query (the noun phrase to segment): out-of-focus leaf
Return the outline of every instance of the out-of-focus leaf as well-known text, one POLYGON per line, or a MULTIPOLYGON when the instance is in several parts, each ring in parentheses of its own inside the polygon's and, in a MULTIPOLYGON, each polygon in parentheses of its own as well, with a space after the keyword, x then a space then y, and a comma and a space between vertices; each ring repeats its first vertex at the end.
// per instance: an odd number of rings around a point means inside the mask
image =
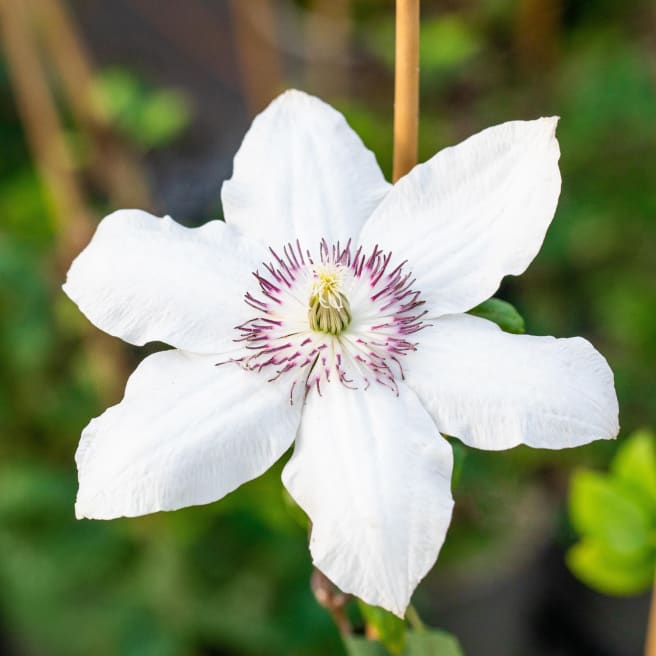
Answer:
POLYGON ((166 89, 160 90, 149 88, 129 72, 118 69, 109 69, 98 76, 95 82, 92 96, 98 112, 107 117, 131 140, 145 148, 151 148, 164 145, 177 137, 188 124, 190 119, 189 103, 183 94, 175 90, 166 89))
POLYGON ((497 324, 503 331, 515 334, 523 334, 525 331, 525 323, 523 318, 512 304, 506 301, 496 298, 490 298, 468 312, 472 315, 487 319, 497 324))
POLYGON ((21 169, 14 168, 10 173, 0 178, 0 216, 2 216, 3 235, 42 247, 47 246, 53 234, 55 227, 52 222, 43 219, 49 217, 48 206, 48 200, 42 182, 34 171, 26 167, 21 169))
POLYGON ((452 488, 454 489, 458 486, 463 470, 465 460, 467 456, 467 447, 463 445, 460 441, 454 440, 449 440, 452 448, 454 460, 452 478, 452 488))
POLYGON ((434 629, 423 629, 418 631, 407 631, 405 635, 405 647, 400 651, 392 651, 377 640, 369 640, 361 636, 349 636, 344 639, 344 645, 348 656, 388 656, 392 654, 400 654, 404 656, 465 656, 458 640, 446 631, 434 629))
POLYGON ((406 656, 465 656, 457 639, 453 636, 445 631, 433 629, 421 630, 423 631, 408 632, 406 649, 403 654, 406 656))
POLYGON ((377 606, 371 606, 359 600, 359 607, 363 617, 366 622, 374 627, 378 636, 379 641, 393 654, 401 654, 405 645, 406 627, 406 622, 393 614, 377 606))
POLYGON ((420 39, 420 69, 426 75, 433 75, 437 72, 454 68, 469 59, 479 51, 481 47, 480 39, 471 27, 471 22, 464 17, 453 14, 422 21, 420 39))
POLYGON ((75 492, 73 476, 68 477, 41 465, 14 461, 11 467, 0 468, 0 520, 5 526, 11 522, 23 522, 27 524, 36 520, 49 523, 59 522, 64 518, 70 518, 75 492))
POLYGON ((53 347, 54 339, 48 302, 47 285, 36 254, 10 239, 0 238, 0 279, 3 283, 0 287, 0 352, 3 356, 3 368, 28 373, 41 366, 53 347))
POLYGON ((155 93, 144 103, 140 119, 139 141, 146 147, 156 147, 167 143, 181 133, 189 122, 190 114, 188 102, 181 93, 170 90, 163 90, 155 93))
POLYGON ((643 430, 635 433, 621 444, 611 466, 611 471, 614 477, 622 480, 629 486, 644 494, 647 501, 653 504, 654 513, 656 517, 656 447, 654 434, 647 430, 643 430))
POLYGON ((286 488, 282 487, 282 495, 285 508, 295 523, 306 531, 309 529, 310 522, 308 517, 295 501, 289 493, 286 488))
POLYGON ((626 595, 639 593, 649 588, 653 583, 655 567, 655 553, 649 549, 644 549, 637 553, 630 555, 619 554, 610 550, 598 541, 589 538, 585 538, 570 549, 567 554, 567 563, 572 572, 587 585, 603 593, 615 595, 626 595))
POLYGON ((369 640, 361 636, 348 636, 344 638, 344 646, 348 656, 389 656, 389 653, 381 643, 377 641, 369 640))
MULTIPOLYGON (((450 72, 468 60, 480 50, 482 46, 479 36, 474 32, 469 21, 464 17, 452 14, 422 20, 420 28, 420 72, 426 76, 428 82, 432 82, 436 73, 450 72)), ((365 37, 369 48, 391 69, 394 65, 394 37, 395 25, 389 16, 368 28, 365 37)))
POLYGON ((572 477, 570 491, 570 514, 575 528, 581 534, 599 540, 615 552, 627 554, 639 552, 649 545, 652 520, 650 509, 644 506, 641 498, 620 481, 616 481, 602 474, 586 470, 577 470, 572 477))
POLYGON ((135 76, 126 71, 114 67, 101 72, 94 81, 91 98, 100 114, 108 115, 111 120, 119 120, 121 116, 129 113, 139 103, 139 85, 135 76))

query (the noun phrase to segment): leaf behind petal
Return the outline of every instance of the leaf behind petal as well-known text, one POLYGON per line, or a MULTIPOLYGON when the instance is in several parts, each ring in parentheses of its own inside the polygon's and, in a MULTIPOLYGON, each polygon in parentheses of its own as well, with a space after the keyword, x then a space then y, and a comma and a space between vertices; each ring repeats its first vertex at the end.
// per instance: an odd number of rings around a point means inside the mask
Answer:
POLYGON ((471 314, 489 320, 497 324, 500 328, 506 332, 516 334, 525 334, 525 323, 523 318, 514 306, 506 301, 496 298, 490 298, 468 312, 471 314))

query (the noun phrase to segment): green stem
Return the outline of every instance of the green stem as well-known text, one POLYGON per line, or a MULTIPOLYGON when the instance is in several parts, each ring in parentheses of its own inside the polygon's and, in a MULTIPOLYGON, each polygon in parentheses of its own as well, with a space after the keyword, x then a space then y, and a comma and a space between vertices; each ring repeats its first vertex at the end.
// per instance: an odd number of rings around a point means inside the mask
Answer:
POLYGON ((406 611, 406 618, 412 628, 416 631, 425 631, 425 625, 418 613, 415 607, 411 603, 408 607, 406 611))

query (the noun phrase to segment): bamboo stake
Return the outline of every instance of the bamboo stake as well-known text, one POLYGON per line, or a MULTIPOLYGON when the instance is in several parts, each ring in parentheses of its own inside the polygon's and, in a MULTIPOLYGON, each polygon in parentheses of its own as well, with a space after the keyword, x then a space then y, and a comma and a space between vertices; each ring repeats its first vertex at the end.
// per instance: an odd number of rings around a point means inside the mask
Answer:
POLYGON ((647 626, 647 632, 645 648, 645 656, 656 656, 656 581, 653 587, 647 626))
POLYGON ((397 0, 396 5, 395 89, 394 110, 394 149, 393 178, 394 182, 409 172, 417 162, 417 151, 419 107, 419 0, 397 0))

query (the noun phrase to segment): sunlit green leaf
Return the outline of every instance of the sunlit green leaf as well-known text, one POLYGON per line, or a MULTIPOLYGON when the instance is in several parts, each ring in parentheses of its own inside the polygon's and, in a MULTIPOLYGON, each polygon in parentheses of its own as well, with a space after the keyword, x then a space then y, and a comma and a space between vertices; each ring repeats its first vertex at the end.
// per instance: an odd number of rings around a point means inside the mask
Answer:
POLYGON ((570 513, 574 526, 579 533, 599 540, 615 551, 622 553, 638 552, 649 544, 652 523, 650 510, 644 506, 642 499, 623 483, 602 474, 586 470, 577 470, 571 479, 570 498, 570 513))
POLYGON ((523 334, 525 331, 525 323, 523 318, 512 304, 506 301, 495 298, 490 298, 468 312, 472 315, 487 319, 497 324, 504 331, 515 334, 523 334))
POLYGON ((611 471, 615 477, 622 480, 627 484, 645 495, 645 498, 653 504, 653 514, 656 515, 656 446, 654 433, 644 430, 635 433, 621 444, 611 466, 611 471))
POLYGON ((566 559, 568 565, 574 574, 589 586, 603 593, 617 595, 625 595, 639 593, 649 588, 653 584, 656 555, 652 550, 647 548, 628 556, 611 551, 600 542, 590 538, 585 538, 568 551, 566 559))

